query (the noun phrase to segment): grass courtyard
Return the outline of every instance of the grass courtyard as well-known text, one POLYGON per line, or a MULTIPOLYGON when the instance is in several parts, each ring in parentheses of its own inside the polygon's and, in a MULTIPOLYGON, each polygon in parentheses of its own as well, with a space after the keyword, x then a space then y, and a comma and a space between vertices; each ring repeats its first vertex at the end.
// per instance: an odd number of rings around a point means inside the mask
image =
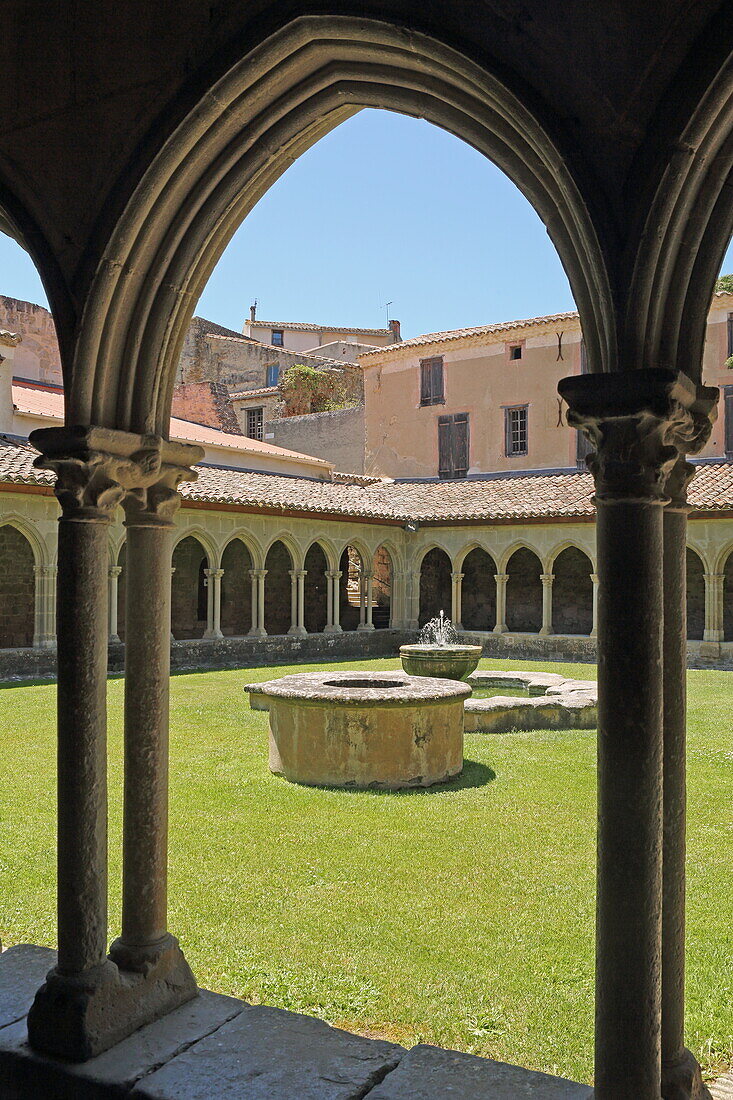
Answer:
MULTIPOLYGON (((433 790, 399 793, 331 791, 292 786, 267 771, 267 714, 250 711, 243 684, 318 666, 290 667, 188 674, 173 677, 171 699, 170 928, 178 935, 201 986, 317 1016, 341 1026, 409 1044, 429 1041, 590 1082, 592 1071, 595 799, 595 735, 585 731, 466 735, 464 773, 459 779, 433 790)), ((688 1042, 712 1077, 733 1063, 733 673, 693 671, 689 673, 689 767, 688 1042)), ((7 686, 0 694, 4 734, 0 797, 0 934, 6 946, 19 941, 54 945, 54 685, 7 686)), ((122 713, 123 681, 110 680, 110 939, 119 933, 122 713)), ((594 678, 592 666, 486 660, 481 668, 533 668, 594 678)), ((329 667, 378 670, 398 667, 398 661, 347 662, 329 667)))

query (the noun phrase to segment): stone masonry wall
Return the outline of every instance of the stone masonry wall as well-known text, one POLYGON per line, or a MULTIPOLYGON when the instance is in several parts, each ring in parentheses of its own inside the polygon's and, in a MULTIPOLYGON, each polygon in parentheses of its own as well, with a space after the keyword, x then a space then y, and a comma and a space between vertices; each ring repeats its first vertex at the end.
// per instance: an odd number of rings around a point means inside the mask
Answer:
POLYGON ((462 611, 461 620, 463 627, 467 630, 475 629, 492 631, 496 623, 496 586, 495 575, 498 569, 491 556, 480 548, 476 548, 467 555, 463 562, 462 571, 464 575, 462 583, 462 611))
POLYGON ((553 585, 553 629, 557 634, 588 635, 592 632, 593 618, 593 584, 591 578, 593 568, 590 559, 581 551, 574 547, 568 547, 558 555, 553 565, 553 572, 555 579, 553 585))
POLYGON ((451 574, 451 564, 447 554, 441 548, 434 548, 425 555, 421 566, 420 583, 419 622, 420 626, 439 615, 442 609, 445 613, 446 618, 450 618, 452 589, 451 574))
POLYGON ((174 570, 172 578, 171 605, 171 628, 175 639, 190 639, 202 637, 206 629, 206 591, 202 592, 201 573, 201 566, 208 567, 208 560, 204 549, 199 541, 190 536, 182 540, 175 548, 172 559, 174 570))
POLYGON ((248 572, 252 567, 252 561, 249 551, 239 539, 235 539, 226 547, 221 560, 221 567, 224 571, 221 581, 221 631, 226 636, 245 636, 251 628, 251 579, 248 572))
POLYGON ((291 625, 291 580, 289 573, 293 566, 290 554, 282 542, 275 542, 268 552, 265 563, 267 574, 265 578, 265 629, 267 633, 277 635, 286 634, 291 625))
POLYGON ((699 557, 695 552, 688 548, 686 552, 687 564, 687 638, 699 640, 703 638, 705 622, 705 592, 704 567, 699 557))
POLYGON ((59 349, 53 320, 49 311, 41 306, 0 294, 0 327, 22 335, 22 343, 15 349, 14 362, 14 375, 57 385, 63 384, 59 349))
POLYGON ((520 548, 510 558, 506 570, 508 574, 506 601, 506 623, 509 631, 536 633, 542 627, 542 585, 540 578, 542 567, 539 558, 527 548, 520 548))
POLYGON ((306 630, 310 633, 318 633, 324 629, 327 619, 326 571, 328 567, 328 563, 322 548, 315 543, 309 550, 305 558, 304 565, 306 572, 304 584, 304 621, 306 630))
POLYGON ((172 402, 171 415, 179 418, 208 426, 229 433, 238 435, 242 434, 239 420, 232 406, 227 387, 220 382, 203 381, 182 383, 175 385, 172 402))
POLYGON ((265 439, 272 444, 332 462, 337 471, 360 474, 364 472, 364 406, 360 406, 328 412, 278 418, 265 422, 265 439))
POLYGON ((22 533, 11 525, 5 525, 0 528, 0 647, 26 647, 32 645, 34 632, 34 602, 35 584, 33 551, 28 541, 22 533))

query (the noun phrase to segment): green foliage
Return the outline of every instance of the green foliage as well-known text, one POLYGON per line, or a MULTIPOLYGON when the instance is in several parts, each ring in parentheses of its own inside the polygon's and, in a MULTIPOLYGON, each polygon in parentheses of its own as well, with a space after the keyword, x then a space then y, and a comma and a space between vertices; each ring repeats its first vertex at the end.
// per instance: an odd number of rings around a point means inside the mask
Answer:
POLYGON ((305 364, 296 364, 285 371, 278 387, 284 406, 284 414, 290 416, 318 412, 331 411, 346 407, 346 388, 341 378, 333 372, 324 371, 305 364))
POLYGON ((715 286, 715 291, 729 293, 733 294, 733 274, 723 274, 717 280, 715 286))
MULTIPOLYGON (((242 685, 315 667, 301 665, 178 675, 171 678, 170 921, 202 987, 323 1017, 332 1023, 405 1043, 435 1043, 589 1082, 592 1076, 596 790, 596 739, 590 731, 466 735, 464 775, 431 791, 367 792, 300 787, 270 775, 267 766, 267 713, 249 709, 242 685)), ((689 718, 687 1042, 709 1073, 722 1073, 733 1062, 733 893, 727 889, 733 858, 730 800, 733 778, 730 726, 731 672, 689 672, 689 718)), ((27 941, 50 945, 55 943, 55 686, 37 683, 0 690, 4 727, 0 820, 0 931, 4 944, 27 941)), ((110 874, 110 939, 119 934, 122 770, 123 680, 111 679, 109 685, 110 874)), ((480 667, 569 673, 567 664, 483 660, 480 667)), ((394 659, 333 664, 329 668, 385 670, 400 667, 394 659)), ((571 665, 572 676, 593 677, 593 666, 571 665)))
POLYGON ((733 356, 729 356, 726 360, 724 365, 727 370, 733 370, 733 356))

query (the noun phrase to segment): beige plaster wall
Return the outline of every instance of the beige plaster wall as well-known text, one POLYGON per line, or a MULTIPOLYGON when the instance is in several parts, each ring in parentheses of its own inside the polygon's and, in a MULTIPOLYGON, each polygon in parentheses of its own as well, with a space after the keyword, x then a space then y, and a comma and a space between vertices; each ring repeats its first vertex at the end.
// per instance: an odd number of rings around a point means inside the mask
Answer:
POLYGON ((265 424, 265 440, 275 445, 321 458, 333 463, 336 471, 360 474, 364 472, 364 409, 362 405, 352 408, 306 415, 272 419, 265 424))

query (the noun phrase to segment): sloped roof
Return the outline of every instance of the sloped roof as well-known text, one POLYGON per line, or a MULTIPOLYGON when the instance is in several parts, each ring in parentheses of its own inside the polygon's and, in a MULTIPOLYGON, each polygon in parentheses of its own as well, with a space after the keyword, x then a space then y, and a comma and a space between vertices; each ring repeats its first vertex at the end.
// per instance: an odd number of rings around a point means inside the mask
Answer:
POLYGON ((577 310, 553 315, 547 315, 533 318, 437 332, 420 335, 391 345, 360 354, 358 358, 360 363, 377 357, 415 347, 447 343, 472 337, 494 335, 505 332, 579 320, 577 310))
MULTIPOLYGON (((198 481, 180 486, 184 500, 254 510, 294 512, 395 523, 412 519, 421 523, 484 522, 523 522, 558 519, 591 519, 595 513, 591 500, 593 484, 590 473, 564 473, 504 476, 452 481, 393 482, 340 475, 337 480, 327 481, 203 465, 198 467, 198 481)), ((692 510, 706 512, 733 510, 733 462, 701 463, 688 491, 692 510)), ((49 472, 32 467, 37 453, 29 444, 0 437, 0 489, 3 483, 52 485, 55 477, 49 472)))
POLYGON ((392 335, 392 328, 368 328, 321 324, 310 322, 276 321, 272 321, 255 319, 255 321, 249 321, 245 322, 253 327, 260 327, 287 330, 310 331, 318 332, 322 331, 335 332, 361 333, 373 335, 392 335))
MULTIPOLYGON (((172 439, 187 442, 195 442, 248 454, 300 460, 309 465, 320 465, 325 468, 332 467, 331 463, 245 436, 223 432, 208 426, 174 417, 170 418, 170 435, 172 439)), ((59 389, 13 384, 13 402, 18 412, 41 417, 62 421, 64 416, 64 393, 59 389)))

